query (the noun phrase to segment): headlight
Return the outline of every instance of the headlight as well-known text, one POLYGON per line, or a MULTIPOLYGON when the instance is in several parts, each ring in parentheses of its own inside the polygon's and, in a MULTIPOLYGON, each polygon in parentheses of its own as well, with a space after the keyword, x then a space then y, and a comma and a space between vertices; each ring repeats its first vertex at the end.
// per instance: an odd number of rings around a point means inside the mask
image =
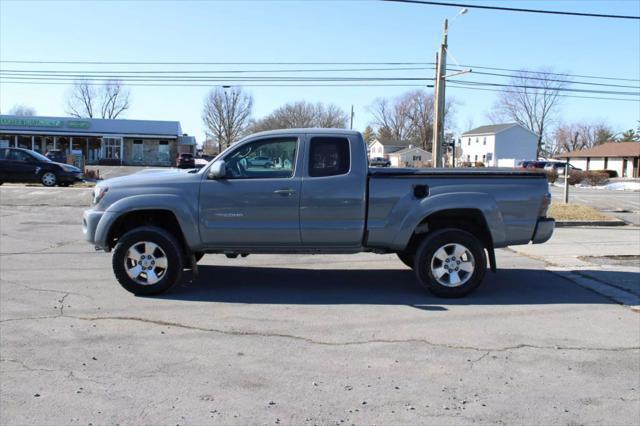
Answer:
POLYGON ((62 169, 67 172, 69 172, 76 173, 81 171, 80 169, 74 166, 65 164, 61 164, 62 169))
POLYGON ((93 195, 93 200, 92 200, 94 205, 98 204, 104 197, 108 191, 108 187, 104 186, 97 186, 94 188, 93 195))

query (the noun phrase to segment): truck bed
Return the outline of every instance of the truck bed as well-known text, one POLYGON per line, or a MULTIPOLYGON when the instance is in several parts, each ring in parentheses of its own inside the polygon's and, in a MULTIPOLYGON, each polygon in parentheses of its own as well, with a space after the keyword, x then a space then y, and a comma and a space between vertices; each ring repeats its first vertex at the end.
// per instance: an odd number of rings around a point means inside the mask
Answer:
POLYGON ((541 171, 537 171, 522 169, 500 168, 391 168, 369 167, 369 176, 376 177, 404 177, 427 176, 456 177, 518 177, 545 178, 545 174, 541 171))

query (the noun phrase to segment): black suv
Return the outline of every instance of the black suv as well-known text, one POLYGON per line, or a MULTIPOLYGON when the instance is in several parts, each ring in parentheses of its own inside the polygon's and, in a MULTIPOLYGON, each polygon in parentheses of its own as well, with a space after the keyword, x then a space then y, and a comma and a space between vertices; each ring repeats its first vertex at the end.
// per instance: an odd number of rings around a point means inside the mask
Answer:
POLYGON ((45 186, 67 186, 83 179, 82 170, 69 164, 57 163, 38 153, 30 150, 19 148, 0 148, 0 184, 7 182, 16 182, 21 183, 40 182, 45 186))
POLYGON ((390 167, 391 164, 390 160, 386 159, 382 157, 375 157, 370 160, 369 165, 373 167, 390 167))

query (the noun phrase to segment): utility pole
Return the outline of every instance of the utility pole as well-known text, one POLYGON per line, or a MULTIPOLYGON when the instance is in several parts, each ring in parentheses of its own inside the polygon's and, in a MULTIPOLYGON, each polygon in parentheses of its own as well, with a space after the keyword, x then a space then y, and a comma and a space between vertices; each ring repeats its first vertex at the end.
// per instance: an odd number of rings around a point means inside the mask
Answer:
POLYGON ((350 129, 353 129, 354 110, 354 108, 353 103, 351 106, 350 123, 350 129))
POLYGON ((566 160, 564 174, 564 191, 563 195, 564 203, 568 205, 569 199, 569 168, 570 170, 569 163, 569 157, 567 157, 566 160))
POLYGON ((432 148, 434 161, 433 162, 434 167, 442 167, 443 148, 444 140, 444 123, 445 101, 445 90, 446 82, 445 78, 446 70, 446 57, 447 47, 448 25, 448 19, 444 20, 443 38, 439 52, 436 56, 436 67, 435 90, 434 110, 433 143, 432 148))

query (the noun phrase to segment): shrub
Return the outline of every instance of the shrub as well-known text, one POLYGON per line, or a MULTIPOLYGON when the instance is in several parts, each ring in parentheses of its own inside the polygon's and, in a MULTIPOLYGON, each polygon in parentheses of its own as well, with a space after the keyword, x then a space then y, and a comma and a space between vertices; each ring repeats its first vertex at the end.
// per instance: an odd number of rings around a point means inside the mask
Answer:
POLYGON ((617 178, 618 176, 618 175, 617 171, 613 170, 595 170, 592 172, 601 173, 605 173, 607 174, 609 178, 617 178))
POLYGON ((599 185, 603 185, 609 178, 609 174, 597 171, 582 171, 572 170, 569 174, 569 184, 574 185, 582 183, 595 186, 599 185))
POLYGON ((84 173, 84 177, 89 179, 93 179, 100 180, 99 170, 94 170, 86 168, 85 167, 84 173))
POLYGON ((553 183, 556 182, 558 178, 558 174, 556 170, 554 169, 550 169, 552 170, 544 170, 544 172, 546 176, 549 183, 553 183))
POLYGON ((472 163, 468 162, 462 162, 458 164, 458 167, 472 167, 472 163))
POLYGON ((484 163, 479 161, 477 161, 476 163, 475 161, 474 167, 485 167, 484 163))

